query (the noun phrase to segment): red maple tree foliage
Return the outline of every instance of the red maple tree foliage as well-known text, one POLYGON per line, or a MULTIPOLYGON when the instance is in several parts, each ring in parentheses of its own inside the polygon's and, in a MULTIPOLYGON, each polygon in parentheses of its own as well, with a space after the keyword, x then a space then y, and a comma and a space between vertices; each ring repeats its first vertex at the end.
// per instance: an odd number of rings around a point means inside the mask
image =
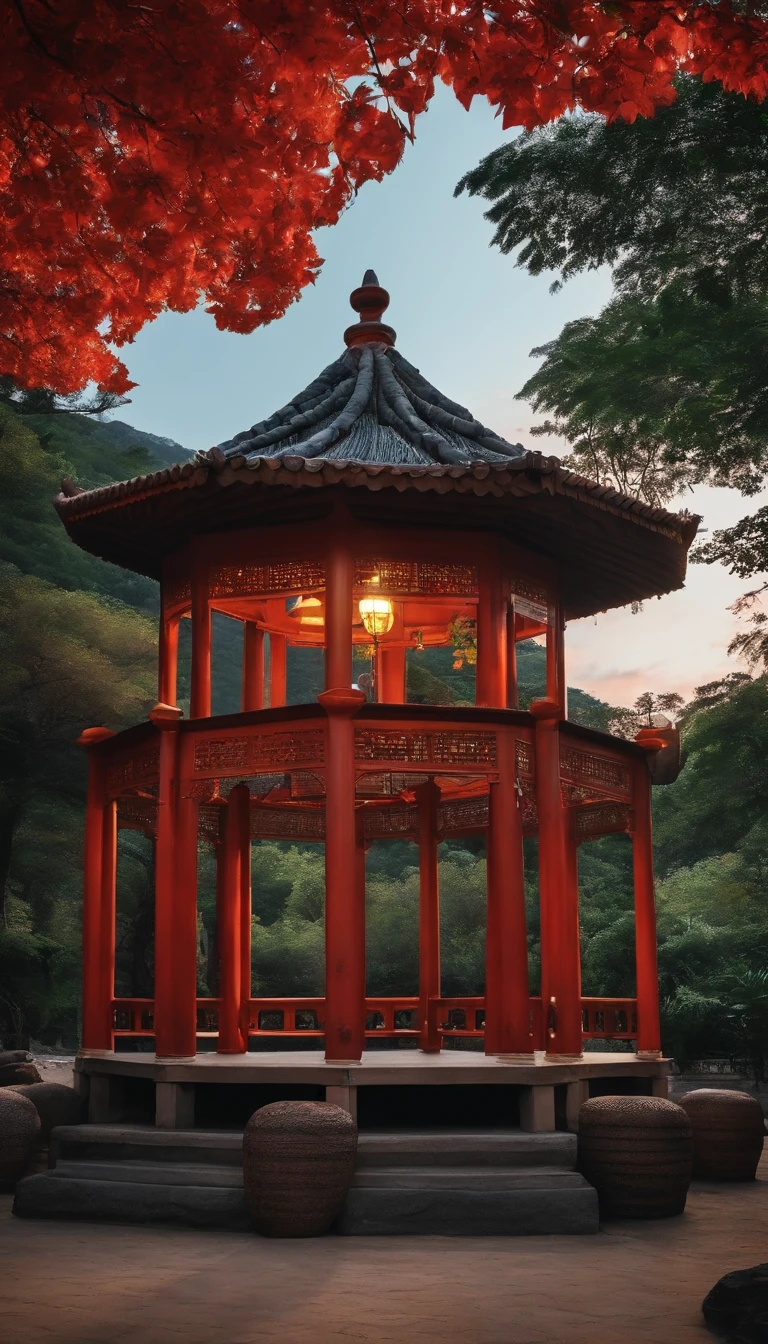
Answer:
POLYGON ((203 299, 220 327, 245 333, 280 316, 320 268, 312 230, 335 222, 361 184, 392 171, 439 78, 452 87, 464 107, 479 94, 500 110, 504 126, 542 124, 578 104, 612 118, 646 115, 674 98, 673 75, 682 68, 760 99, 768 93, 768 24, 765 5, 744 0, 483 0, 131 0, 5 0, 0 15, 0 368, 20 385, 73 393, 90 380, 117 393, 132 386, 114 351, 164 308, 186 312, 203 299))

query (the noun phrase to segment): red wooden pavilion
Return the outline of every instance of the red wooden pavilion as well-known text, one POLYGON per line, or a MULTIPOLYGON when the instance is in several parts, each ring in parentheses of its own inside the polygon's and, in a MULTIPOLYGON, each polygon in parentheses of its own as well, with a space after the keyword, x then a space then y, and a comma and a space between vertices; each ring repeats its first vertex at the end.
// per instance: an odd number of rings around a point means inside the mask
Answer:
POLYGON ((192 1060, 200 1032, 217 1033, 217 1052, 236 1056, 264 1035, 324 1037, 327 1062, 359 1062, 367 1038, 415 1037, 423 1052, 438 1052, 445 1037, 483 1037, 486 1055, 523 1063, 543 1049, 550 1060, 579 1060, 585 1036, 636 1039, 638 1057, 660 1055, 650 795, 665 736, 650 730, 631 743, 567 721, 564 622, 681 587, 697 519, 657 509, 565 470, 558 461, 508 443, 430 385, 395 349, 395 332, 381 321, 389 297, 370 271, 350 300, 360 319, 345 332, 346 351, 283 410, 193 461, 107 488, 82 491, 66 481, 56 509, 78 546, 161 583, 159 700, 146 723, 120 733, 91 727, 81 737, 90 757, 85 856, 83 1052, 91 1056, 115 1050, 116 1038, 155 1037, 157 1059, 192 1060), (251 840, 262 837, 325 842, 326 978, 323 998, 256 999, 251 986, 251 840), (617 830, 632 834, 636 923, 636 997, 617 1001, 581 997, 577 853, 581 841, 617 830), (365 970, 365 851, 373 840, 412 838, 420 853, 419 998, 367 998, 365 970), (441 838, 485 833, 488 859, 486 986, 480 998, 445 997, 441 987, 437 851, 441 838), (119 827, 141 829, 155 840, 155 991, 153 1001, 114 997, 116 852, 119 827), (455 618, 477 623, 476 704, 451 707, 406 703, 406 662, 409 649, 447 645, 455 618), (212 612, 224 612, 245 625, 241 713, 211 717, 212 612), (197 997, 197 856, 202 843, 216 848, 219 998, 197 997), (522 837, 539 838, 542 993, 529 994, 522 837), (325 690, 313 704, 286 705, 287 649, 306 646, 325 650, 325 690), (532 636, 546 641, 546 696, 523 711, 518 708, 515 645, 532 636), (192 625, 190 714, 177 707, 177 633, 185 617, 192 625), (373 644, 372 696, 353 686, 353 649, 373 644))

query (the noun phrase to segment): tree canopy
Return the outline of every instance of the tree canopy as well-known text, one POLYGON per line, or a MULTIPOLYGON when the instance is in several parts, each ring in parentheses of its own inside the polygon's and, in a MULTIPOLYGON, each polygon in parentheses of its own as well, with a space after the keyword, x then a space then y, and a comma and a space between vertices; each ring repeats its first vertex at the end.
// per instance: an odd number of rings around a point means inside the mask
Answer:
MULTIPOLYGON (((695 77, 677 76, 678 101, 631 125, 594 116, 574 116, 528 134, 493 152, 457 186, 493 202, 486 216, 495 227, 493 242, 536 275, 550 269, 560 273, 555 286, 577 272, 612 265, 615 296, 599 315, 567 324, 558 338, 532 352, 544 362, 518 393, 551 418, 532 432, 561 434, 569 441, 576 467, 658 504, 667 501, 687 484, 706 481, 753 495, 763 486, 768 465, 768 107, 695 77)), ((694 559, 724 562, 743 577, 768 569, 768 510, 762 509, 734 527, 717 532, 694 553, 694 559)))
POLYGON ((682 68, 761 99, 768 91, 768 6, 749 0, 501 0, 490 9, 478 0, 410 0, 394 6, 383 0, 282 0, 188 0, 182 5, 129 5, 123 0, 16 0, 0 12, 0 371, 21 386, 72 394, 91 380, 110 393, 123 393, 131 384, 114 351, 164 308, 186 312, 203 299, 219 326, 245 333, 279 316, 315 276, 321 263, 311 232, 336 221, 362 183, 391 172, 441 78, 466 107, 479 94, 500 110, 504 126, 538 126, 576 106, 630 121, 674 100, 674 73, 682 68))

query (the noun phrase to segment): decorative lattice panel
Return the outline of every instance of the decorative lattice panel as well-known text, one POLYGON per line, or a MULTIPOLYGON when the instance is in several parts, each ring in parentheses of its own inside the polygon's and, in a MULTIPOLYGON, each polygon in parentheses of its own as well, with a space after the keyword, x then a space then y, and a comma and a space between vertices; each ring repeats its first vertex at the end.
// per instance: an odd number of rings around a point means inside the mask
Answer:
POLYGON ((322 730, 298 730, 298 731, 267 734, 254 734, 237 737, 203 737, 195 742, 193 767, 195 775, 230 775, 238 773, 256 774, 261 770, 277 766, 288 768, 322 762, 324 758, 324 735, 322 730))
POLYGON ((564 782, 571 783, 604 793, 619 794, 627 797, 631 796, 631 778, 629 770, 622 762, 603 755, 580 749, 561 742, 560 753, 560 762, 561 776, 564 782))
POLYGON ((315 841, 323 841, 325 837, 325 813, 323 809, 309 811, 285 808, 263 808, 257 807, 250 810, 250 833, 252 839, 277 839, 315 841))
POLYGON ((549 597, 546 586, 526 576, 515 574, 511 578, 511 588, 514 595, 538 606, 547 607, 549 597))
POLYGON ((191 581, 187 578, 169 578, 162 585, 163 603, 166 610, 174 610, 179 607, 185 607, 191 605, 191 581))
POLYGON ((534 764, 534 752, 532 744, 524 740, 516 739, 516 769, 518 776, 522 777, 533 778, 535 773, 534 764))
POLYGON ((209 577, 209 596, 213 599, 281 593, 303 593, 325 587, 325 570, 322 562, 302 561, 235 565, 221 565, 214 568, 209 577))
POLYGON ((535 833, 538 829, 538 815, 534 783, 530 780, 523 778, 520 782, 521 794, 520 801, 523 829, 528 833, 535 833))
POLYGON ((201 841, 216 845, 221 841, 221 822, 224 808, 214 805, 202 805, 199 811, 199 817, 198 834, 201 841))
POLYGON ((355 754, 358 761, 394 761, 455 767, 461 765, 475 765, 496 766, 496 736, 494 732, 472 731, 416 732, 382 729, 359 729, 355 735, 355 754))
POLYGON ((430 777, 426 774, 409 774, 385 772, 381 773, 367 772, 357 779, 356 790, 358 796, 373 798, 380 797, 395 797, 399 795, 405 790, 412 790, 427 782, 430 777))
POLYGON ((593 806, 589 806, 573 809, 573 834, 577 842, 606 834, 631 830, 633 819, 633 810, 625 804, 607 802, 593 806))
POLYGON ((366 586, 370 585, 374 576, 378 576, 377 589, 387 594, 477 597, 478 589, 478 578, 476 569, 471 566, 425 562, 395 561, 371 558, 358 560, 356 564, 356 584, 366 586))
POLYGON ((157 803, 151 799, 135 798, 121 799, 118 803, 117 812, 118 828, 139 830, 152 835, 156 834, 157 812, 157 803))
POLYGON ((106 791, 113 796, 147 782, 157 781, 159 770, 159 743, 155 741, 128 755, 121 756, 117 759, 109 762, 106 772, 106 791))
POLYGON ((440 834, 448 834, 452 832, 470 829, 487 827, 489 811, 487 798, 478 798, 474 799, 457 800, 441 804, 438 808, 438 830, 440 834))
POLYGON ((385 838, 399 838, 418 837, 419 829, 419 816, 417 807, 408 808, 378 808, 365 811, 363 817, 364 837, 368 839, 385 838))

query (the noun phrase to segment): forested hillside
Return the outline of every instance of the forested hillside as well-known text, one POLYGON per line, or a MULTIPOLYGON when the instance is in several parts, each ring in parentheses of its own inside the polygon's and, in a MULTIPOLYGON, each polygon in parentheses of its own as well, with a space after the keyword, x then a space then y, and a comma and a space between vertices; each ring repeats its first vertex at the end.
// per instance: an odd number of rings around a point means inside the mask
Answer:
MULTIPOLYGON (((21 415, 0 404, 0 1040, 4 1046, 35 1040, 74 1049, 78 1035, 82 828, 85 786, 84 758, 73 742, 84 726, 102 722, 116 728, 143 718, 155 698, 156 584, 88 556, 69 542, 51 506, 63 475, 90 486, 143 472, 185 455, 182 447, 117 422, 95 422, 78 415, 21 415)), ((765 678, 734 677, 703 692, 684 714, 687 765, 677 785, 656 791, 660 961, 666 1043, 682 1060, 705 1052, 752 1056, 759 1071, 768 1024, 768 862, 768 689, 765 678)), ((323 869, 321 849, 264 843, 254 845, 254 991, 265 993, 322 993, 323 869)), ((634 988, 631 857, 628 837, 616 836, 582 846, 580 858, 584 993, 631 994, 634 988)), ((368 855, 368 980, 370 993, 402 993, 416 990, 418 881, 414 846, 381 841, 368 855)), ((441 848, 444 989, 450 993, 477 993, 483 990, 485 873, 482 842, 446 842, 441 848)), ((149 843, 135 833, 123 832, 119 857, 117 992, 152 994, 152 863, 149 843)), ((450 649, 409 656, 409 698, 444 703, 473 699, 473 668, 454 669, 450 649)), ((239 695, 240 627, 222 618, 214 623, 214 713, 237 708, 239 695)), ((214 879, 211 856, 201 852, 199 992, 216 992, 214 879)), ((311 651, 290 651, 288 698, 297 703, 321 689, 321 656, 311 651)), ((543 691, 543 652, 533 644, 520 647, 520 679, 524 704, 543 691)), ((539 981, 535 843, 528 844, 530 964, 533 989, 539 981)), ((602 728, 609 724, 611 708, 577 690, 569 692, 570 717, 602 728)))

